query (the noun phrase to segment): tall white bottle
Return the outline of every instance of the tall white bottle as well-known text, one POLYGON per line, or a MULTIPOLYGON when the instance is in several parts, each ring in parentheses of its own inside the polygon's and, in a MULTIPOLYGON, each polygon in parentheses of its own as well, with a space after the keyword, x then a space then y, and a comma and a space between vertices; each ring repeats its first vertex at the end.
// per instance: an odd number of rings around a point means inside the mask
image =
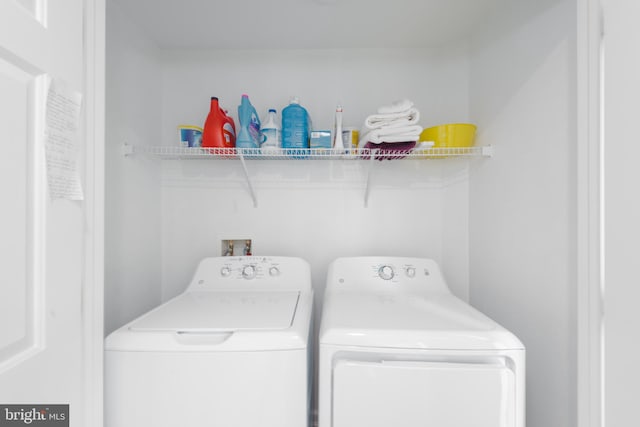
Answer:
POLYGON ((341 104, 336 107, 335 119, 334 136, 334 140, 333 147, 336 152, 340 151, 344 151, 344 144, 342 134, 342 114, 343 110, 341 104))
POLYGON ((261 148, 262 152, 267 153, 271 152, 271 153, 279 151, 282 145, 282 138, 281 127, 277 117, 277 113, 275 109, 268 109, 268 116, 263 121, 262 130, 263 140, 261 144, 261 148))

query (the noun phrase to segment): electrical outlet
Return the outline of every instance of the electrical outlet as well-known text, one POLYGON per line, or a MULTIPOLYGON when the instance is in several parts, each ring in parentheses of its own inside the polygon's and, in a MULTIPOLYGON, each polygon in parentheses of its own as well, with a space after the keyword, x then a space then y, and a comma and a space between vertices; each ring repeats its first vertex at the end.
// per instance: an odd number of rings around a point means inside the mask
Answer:
POLYGON ((253 255, 252 239, 243 238, 245 239, 221 239, 221 256, 249 256, 253 255))

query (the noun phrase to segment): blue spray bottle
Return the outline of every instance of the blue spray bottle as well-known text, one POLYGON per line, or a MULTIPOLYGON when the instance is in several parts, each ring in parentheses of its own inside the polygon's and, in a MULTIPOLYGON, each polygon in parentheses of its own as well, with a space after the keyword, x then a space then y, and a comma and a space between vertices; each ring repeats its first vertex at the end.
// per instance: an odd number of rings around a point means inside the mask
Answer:
POLYGON ((260 128, 260 120, 255 109, 249 100, 248 95, 244 94, 242 96, 241 103, 238 107, 238 116, 240 124, 240 128, 236 140, 236 147, 241 148, 259 148, 262 138, 260 128))

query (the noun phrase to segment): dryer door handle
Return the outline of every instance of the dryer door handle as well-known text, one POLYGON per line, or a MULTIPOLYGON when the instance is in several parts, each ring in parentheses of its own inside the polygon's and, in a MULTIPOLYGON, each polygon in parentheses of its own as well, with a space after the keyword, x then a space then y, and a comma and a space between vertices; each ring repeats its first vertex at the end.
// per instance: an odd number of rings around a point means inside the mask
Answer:
POLYGON ((234 333, 234 331, 178 331, 173 335, 178 343, 186 345, 218 345, 227 341, 234 333))

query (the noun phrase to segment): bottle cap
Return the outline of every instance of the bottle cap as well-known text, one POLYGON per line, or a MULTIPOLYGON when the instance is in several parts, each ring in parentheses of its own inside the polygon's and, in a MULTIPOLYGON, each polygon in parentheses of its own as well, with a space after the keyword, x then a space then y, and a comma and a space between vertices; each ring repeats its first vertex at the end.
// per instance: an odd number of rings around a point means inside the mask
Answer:
POLYGON ((272 112, 276 113, 276 109, 269 109, 268 112, 272 112))
POLYGON ((218 97, 216 97, 212 96, 211 99, 212 100, 218 100, 218 97))
POLYGON ((296 96, 294 96, 290 98, 290 103, 293 104, 299 104, 299 98, 296 96))

